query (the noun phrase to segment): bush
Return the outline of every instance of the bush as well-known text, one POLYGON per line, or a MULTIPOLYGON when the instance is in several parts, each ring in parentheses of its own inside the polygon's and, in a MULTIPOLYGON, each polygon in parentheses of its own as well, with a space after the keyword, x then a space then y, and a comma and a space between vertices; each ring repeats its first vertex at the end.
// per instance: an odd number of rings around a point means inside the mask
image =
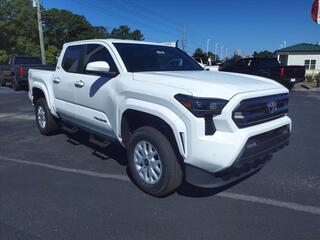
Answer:
MULTIPOLYGON (((314 81, 314 77, 311 75, 306 75, 305 80, 306 82, 310 82, 309 83, 314 81)), ((317 78, 319 76, 318 74, 317 78)))

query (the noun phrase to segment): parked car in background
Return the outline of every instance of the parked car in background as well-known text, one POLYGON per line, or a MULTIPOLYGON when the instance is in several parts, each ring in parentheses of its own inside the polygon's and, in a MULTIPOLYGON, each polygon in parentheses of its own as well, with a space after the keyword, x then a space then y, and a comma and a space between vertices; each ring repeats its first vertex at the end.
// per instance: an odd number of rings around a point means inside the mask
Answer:
POLYGON ((10 83, 15 91, 21 90, 22 88, 26 88, 28 85, 28 71, 30 68, 37 69, 54 69, 54 65, 43 65, 40 57, 24 56, 12 56, 9 60, 8 65, 4 65, 0 66, 0 86, 4 86, 8 83, 10 83))
POLYGON ((155 196, 164 196, 174 191, 181 185, 183 178, 195 185, 203 187, 219 187, 249 175, 261 168, 270 158, 272 154, 288 144, 291 128, 291 119, 287 116, 288 108, 288 90, 278 83, 255 76, 206 71, 188 55, 179 48, 152 43, 137 41, 107 39, 79 41, 65 44, 59 58, 55 72, 29 69, 29 96, 35 107, 36 122, 40 132, 44 135, 56 134, 61 125, 72 132, 78 129, 83 129, 89 132, 94 142, 116 141, 127 149, 129 170, 135 183, 146 192, 155 196))
POLYGON ((219 71, 231 72, 249 74, 256 75, 272 79, 278 82, 289 89, 293 88, 295 83, 304 81, 305 77, 305 66, 284 66, 280 64, 276 58, 244 58, 246 59, 241 59, 233 63, 229 61, 224 64, 220 65, 219 71))

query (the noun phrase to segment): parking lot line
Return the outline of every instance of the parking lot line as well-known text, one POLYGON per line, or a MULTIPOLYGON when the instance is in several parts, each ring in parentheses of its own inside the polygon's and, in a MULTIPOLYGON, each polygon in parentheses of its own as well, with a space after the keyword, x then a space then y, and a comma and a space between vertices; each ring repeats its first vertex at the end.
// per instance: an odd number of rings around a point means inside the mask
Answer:
MULTIPOLYGON (((320 207, 318 207, 290 202, 260 197, 256 196, 227 192, 227 191, 214 195, 218 197, 255 203, 271 206, 289 209, 291 210, 313 214, 320 215, 320 207)), ((36 166, 54 170, 64 172, 66 172, 94 177, 112 179, 124 181, 128 182, 130 180, 127 176, 123 175, 111 174, 85 170, 80 169, 68 168, 50 164, 30 161, 0 156, 0 160, 17 163, 36 166)))

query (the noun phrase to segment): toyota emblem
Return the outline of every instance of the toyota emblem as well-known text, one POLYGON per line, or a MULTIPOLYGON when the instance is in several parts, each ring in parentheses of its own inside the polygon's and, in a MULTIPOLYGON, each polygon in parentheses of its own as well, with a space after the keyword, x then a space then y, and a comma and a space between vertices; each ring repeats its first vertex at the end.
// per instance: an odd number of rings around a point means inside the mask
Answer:
POLYGON ((276 112, 277 110, 277 102, 275 101, 271 101, 273 102, 269 102, 267 105, 268 110, 270 114, 272 114, 276 112))

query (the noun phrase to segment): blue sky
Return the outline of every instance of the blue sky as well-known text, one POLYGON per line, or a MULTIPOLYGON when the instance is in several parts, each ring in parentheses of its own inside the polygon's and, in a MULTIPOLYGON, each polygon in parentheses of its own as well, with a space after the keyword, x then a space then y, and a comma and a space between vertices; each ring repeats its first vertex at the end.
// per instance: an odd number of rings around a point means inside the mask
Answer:
MULTIPOLYGON (((164 0, 158 1, 152 0, 43 0, 44 8, 63 8, 84 16, 94 25, 101 25, 110 30, 114 27, 125 24, 134 29, 141 29, 147 41, 174 41, 182 38, 182 31, 184 23, 186 27, 187 51, 191 54, 197 46, 206 51, 207 39, 211 39, 209 46, 213 52, 215 43, 219 43, 228 48, 229 55, 236 49, 241 49, 242 55, 255 51, 266 50, 274 51, 279 48, 283 41, 287 41, 287 46, 303 42, 315 43, 320 41, 320 26, 312 22, 310 13, 313 0, 229 0, 177 1, 164 0)), ((221 50, 219 46, 219 54, 221 50)))

